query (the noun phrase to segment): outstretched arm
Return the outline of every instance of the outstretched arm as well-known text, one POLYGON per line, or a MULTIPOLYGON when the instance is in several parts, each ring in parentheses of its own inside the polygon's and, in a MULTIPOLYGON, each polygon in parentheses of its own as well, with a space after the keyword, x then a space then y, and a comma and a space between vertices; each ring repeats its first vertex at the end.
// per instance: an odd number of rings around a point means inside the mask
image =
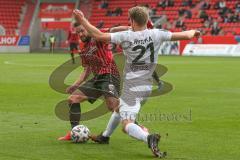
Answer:
POLYGON ((117 32, 124 31, 131 29, 131 27, 129 26, 120 26, 116 27, 112 27, 110 30, 110 34, 111 33, 117 32))
POLYGON ((79 78, 69 87, 66 89, 66 92, 70 94, 71 94, 76 90, 77 90, 78 87, 86 80, 89 75, 90 75, 91 71, 89 67, 84 67, 84 71, 80 74, 79 78))
POLYGON ((188 30, 190 31, 176 32, 172 33, 171 41, 184 40, 189 40, 195 37, 199 37, 201 33, 199 32, 201 31, 193 30, 188 30))
POLYGON ((79 86, 80 85, 87 79, 91 72, 90 68, 87 66, 88 67, 84 67, 84 71, 80 74, 79 78, 74 82, 74 86, 75 85, 79 86))
POLYGON ((111 37, 109 33, 104 33, 102 32, 94 26, 90 24, 86 18, 84 17, 83 13, 79 10, 75 9, 73 12, 73 13, 75 17, 76 21, 83 25, 86 30, 87 30, 91 37, 92 37, 99 41, 109 42, 111 39, 111 37))

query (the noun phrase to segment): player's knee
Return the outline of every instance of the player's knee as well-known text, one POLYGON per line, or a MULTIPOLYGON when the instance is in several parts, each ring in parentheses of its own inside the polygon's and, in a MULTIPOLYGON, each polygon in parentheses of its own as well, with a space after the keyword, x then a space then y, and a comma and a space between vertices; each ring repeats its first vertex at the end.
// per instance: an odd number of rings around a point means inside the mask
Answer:
POLYGON ((107 106, 109 110, 113 112, 114 111, 118 110, 119 102, 119 100, 114 98, 114 99, 107 100, 106 103, 107 106))
POLYGON ((115 111, 115 107, 113 103, 109 102, 107 102, 107 106, 109 110, 109 111, 114 112, 115 111))
POLYGON ((126 129, 126 125, 128 124, 122 124, 122 131, 125 133, 127 133, 126 129))
POLYGON ((71 104, 76 103, 80 103, 82 101, 82 97, 79 95, 72 95, 68 97, 68 102, 71 104))
POLYGON ((125 134, 126 133, 128 132, 126 127, 127 127, 128 124, 132 122, 128 120, 123 120, 122 123, 122 130, 125 134))
POLYGON ((72 95, 68 97, 68 103, 71 104, 75 102, 75 97, 72 95))

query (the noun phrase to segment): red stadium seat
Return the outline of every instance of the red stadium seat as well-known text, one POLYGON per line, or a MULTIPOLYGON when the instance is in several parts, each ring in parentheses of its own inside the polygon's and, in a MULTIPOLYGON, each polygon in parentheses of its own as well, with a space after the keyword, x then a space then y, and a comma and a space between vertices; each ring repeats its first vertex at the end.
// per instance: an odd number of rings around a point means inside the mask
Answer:
MULTIPOLYGON (((152 1, 146 0, 108 0, 109 5, 108 9, 112 10, 112 11, 118 7, 122 8, 123 12, 122 16, 114 16, 112 17, 106 16, 107 9, 100 9, 99 6, 101 3, 101 1, 94 0, 92 6, 93 6, 92 11, 92 16, 90 17, 90 21, 95 25, 97 25, 101 20, 104 21, 104 27, 110 27, 119 24, 123 25, 124 24, 128 25, 128 9, 136 5, 144 5, 148 4, 151 8, 156 8, 156 15, 166 15, 168 20, 171 24, 173 24, 179 19, 179 14, 178 12, 179 8, 189 9, 192 10, 192 18, 190 19, 186 19, 183 15, 183 20, 188 30, 189 29, 200 29, 204 30, 208 34, 210 34, 211 28, 204 28, 204 20, 199 18, 198 16, 199 4, 203 1, 201 0, 195 0, 191 1, 195 4, 196 8, 191 8, 188 6, 182 6, 182 4, 183 0, 174 0, 174 6, 172 7, 160 8, 162 7, 156 7, 159 2, 159 0, 150 0, 152 1)), ((206 10, 206 13, 219 23, 219 26, 223 28, 224 32, 226 28, 233 29, 238 35, 239 33, 240 23, 222 23, 222 21, 219 14, 220 9, 213 9, 214 4, 219 0, 213 0, 208 2, 212 5, 210 9, 206 10)), ((235 5, 237 4, 237 0, 227 0, 226 3, 227 7, 234 10, 235 5)), ((174 25, 172 25, 172 30, 175 31, 180 31, 183 29, 179 28, 176 29, 174 25)))
POLYGON ((24 0, 17 0, 19 1, 13 0, 1 0, 0 3, 0 22, 4 27, 6 29, 6 33, 11 35, 15 34, 15 31, 18 27, 18 22, 20 18, 20 14, 22 10, 22 8, 26 1, 24 0))

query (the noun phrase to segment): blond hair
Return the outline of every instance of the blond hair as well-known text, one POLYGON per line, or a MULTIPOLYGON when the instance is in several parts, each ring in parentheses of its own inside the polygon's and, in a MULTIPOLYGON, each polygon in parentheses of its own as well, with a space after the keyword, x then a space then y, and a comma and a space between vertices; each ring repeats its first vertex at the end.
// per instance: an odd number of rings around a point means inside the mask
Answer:
POLYGON ((149 18, 149 15, 146 7, 143 7, 138 6, 130 8, 128 12, 129 14, 129 18, 135 22, 140 26, 142 26, 146 25, 149 18))

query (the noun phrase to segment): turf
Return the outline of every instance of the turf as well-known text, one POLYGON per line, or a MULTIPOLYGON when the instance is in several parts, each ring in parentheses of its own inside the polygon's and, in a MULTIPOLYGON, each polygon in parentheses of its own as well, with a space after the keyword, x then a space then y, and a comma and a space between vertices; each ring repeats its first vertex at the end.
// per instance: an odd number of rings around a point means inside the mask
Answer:
MULTIPOLYGON (((148 120, 142 119, 141 123, 148 127, 153 132, 160 132, 162 136, 161 149, 168 151, 168 156, 166 159, 201 160, 238 160, 240 156, 240 105, 240 77, 239 73, 240 59, 236 58, 212 57, 174 57, 160 56, 159 63, 164 65, 168 68, 168 72, 162 77, 163 80, 171 83, 175 88, 170 93, 157 97, 150 98, 144 106, 141 113, 154 113, 163 117, 148 120)), ((106 160, 115 159, 153 159, 150 151, 144 143, 135 140, 122 133, 119 127, 111 138, 111 143, 108 145, 101 145, 90 142, 83 144, 75 144, 68 142, 60 142, 55 139, 64 134, 69 128, 69 123, 61 120, 56 117, 54 110, 55 106, 58 102, 67 98, 67 95, 56 92, 49 87, 48 81, 51 74, 56 68, 70 58, 69 55, 57 54, 53 55, 41 54, 0 54, 0 140, 0 159, 5 160, 9 159, 26 160, 37 160, 56 159, 60 160, 73 159, 102 159, 106 160)), ((93 133, 98 133, 104 129, 110 114, 107 114, 103 116, 83 123, 88 126, 93 133)), ((80 72, 81 68, 71 72, 71 75, 67 78, 66 83, 71 84, 80 72)), ((86 103, 82 104, 83 112, 95 108, 100 102, 93 105, 86 103)))

